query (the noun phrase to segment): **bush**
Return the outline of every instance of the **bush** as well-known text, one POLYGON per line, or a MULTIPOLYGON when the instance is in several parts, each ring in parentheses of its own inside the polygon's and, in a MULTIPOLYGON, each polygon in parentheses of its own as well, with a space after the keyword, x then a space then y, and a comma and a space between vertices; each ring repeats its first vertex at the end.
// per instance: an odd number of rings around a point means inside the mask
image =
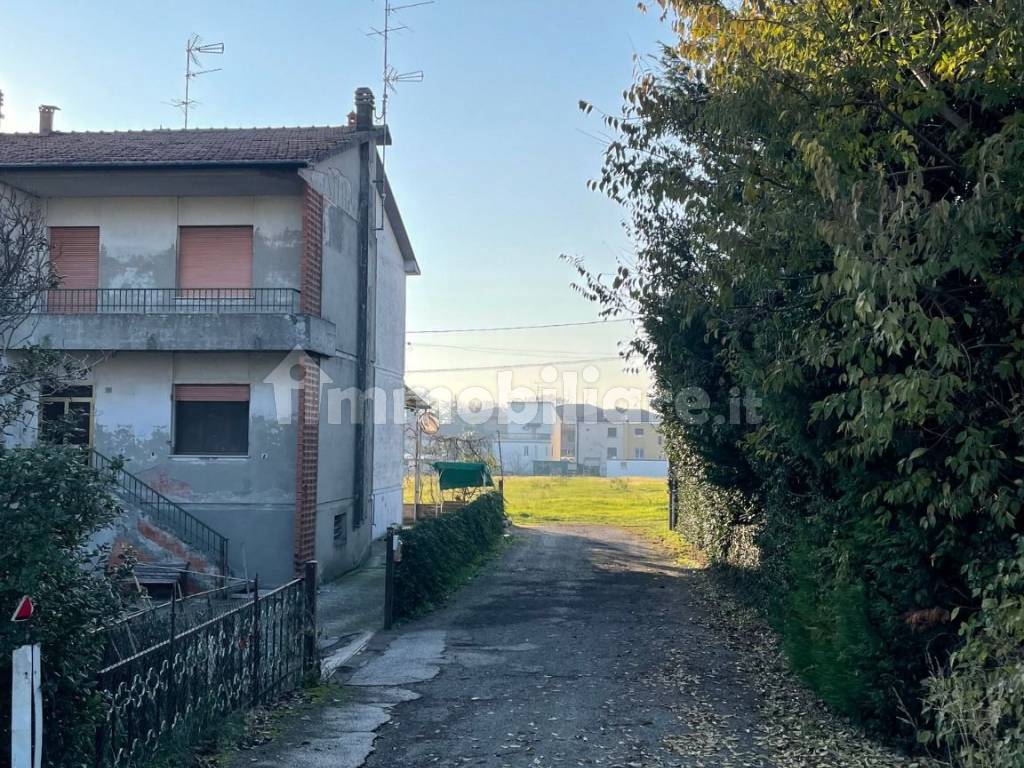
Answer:
POLYGON ((466 578, 485 556, 494 550, 503 537, 505 519, 503 499, 498 493, 489 493, 478 498, 464 507, 432 519, 422 520, 413 527, 402 531, 402 560, 396 564, 394 602, 395 616, 408 616, 427 609, 442 600, 466 578))
POLYGON ((96 725, 105 712, 92 684, 102 658, 104 638, 94 631, 120 613, 120 601, 104 568, 103 552, 88 547, 92 536, 111 522, 118 511, 108 491, 108 481, 89 465, 86 452, 73 446, 45 446, 28 449, 0 450, 0 598, 0 610, 10 613, 22 595, 29 594, 37 605, 35 615, 25 626, 0 621, 0 744, 9 749, 11 652, 28 639, 40 644, 45 721, 43 755, 46 766, 90 766, 96 725))
POLYGON ((1024 538, 1017 537, 1017 556, 999 563, 995 577, 983 580, 983 585, 975 589, 974 595, 983 608, 962 626, 963 646, 953 653, 947 668, 937 672, 927 683, 926 711, 931 717, 934 729, 921 734, 922 740, 947 747, 958 763, 970 768, 1024 765, 1024 538))

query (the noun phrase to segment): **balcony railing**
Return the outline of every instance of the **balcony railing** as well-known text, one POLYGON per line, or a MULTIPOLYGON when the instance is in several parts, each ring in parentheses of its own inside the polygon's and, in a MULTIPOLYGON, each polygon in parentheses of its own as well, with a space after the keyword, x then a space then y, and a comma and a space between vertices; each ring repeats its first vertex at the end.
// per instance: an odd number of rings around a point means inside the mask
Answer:
POLYGON ((101 288, 97 289, 55 289, 46 291, 36 311, 43 313, 57 314, 267 314, 300 312, 300 294, 298 290, 287 288, 207 288, 193 289, 171 288, 101 288))

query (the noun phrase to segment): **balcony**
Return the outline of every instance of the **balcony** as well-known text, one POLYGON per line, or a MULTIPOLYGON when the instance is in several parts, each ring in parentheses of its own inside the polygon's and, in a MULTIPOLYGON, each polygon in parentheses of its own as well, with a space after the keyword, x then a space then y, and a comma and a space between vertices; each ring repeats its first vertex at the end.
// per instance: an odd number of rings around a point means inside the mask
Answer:
POLYGON ((288 351, 298 347, 318 354, 332 354, 335 348, 335 330, 333 324, 319 317, 301 313, 300 292, 290 288, 101 288, 97 289, 56 289, 45 292, 32 316, 28 318, 19 347, 37 344, 68 350, 182 351, 288 351))
POLYGON ((46 291, 38 311, 47 314, 263 314, 298 314, 300 310, 300 291, 288 288, 212 288, 190 289, 168 288, 110 288, 106 289, 57 289, 46 291))

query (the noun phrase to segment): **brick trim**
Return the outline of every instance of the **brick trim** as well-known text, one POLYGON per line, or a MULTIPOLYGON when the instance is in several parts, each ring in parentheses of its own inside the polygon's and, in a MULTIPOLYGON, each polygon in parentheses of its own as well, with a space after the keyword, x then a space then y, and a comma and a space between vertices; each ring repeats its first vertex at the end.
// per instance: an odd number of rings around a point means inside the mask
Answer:
POLYGON ((299 573, 305 562, 315 558, 315 543, 319 441, 320 371, 314 360, 307 359, 300 363, 303 370, 302 387, 299 391, 296 466, 296 502, 294 524, 294 542, 293 549, 295 570, 299 573))
POLYGON ((306 183, 303 198, 302 233, 302 254, 300 271, 301 289, 301 312, 319 316, 321 312, 323 228, 323 220, 324 204, 322 195, 306 183))

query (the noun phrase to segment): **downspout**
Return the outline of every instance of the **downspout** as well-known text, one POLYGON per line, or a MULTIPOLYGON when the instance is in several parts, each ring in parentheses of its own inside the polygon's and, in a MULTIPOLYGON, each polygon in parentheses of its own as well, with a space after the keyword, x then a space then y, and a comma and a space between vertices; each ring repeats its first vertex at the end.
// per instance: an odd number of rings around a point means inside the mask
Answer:
POLYGON ((359 144, 359 204, 357 342, 357 385, 360 395, 359 415, 355 425, 355 460, 354 464, 355 522, 361 526, 370 514, 373 484, 374 440, 373 403, 369 396, 373 392, 375 381, 375 296, 376 274, 375 252, 371 255, 370 231, 374 224, 371 219, 373 189, 370 176, 371 153, 374 141, 373 126, 374 96, 370 88, 358 88, 355 94, 357 131, 365 132, 359 144))

